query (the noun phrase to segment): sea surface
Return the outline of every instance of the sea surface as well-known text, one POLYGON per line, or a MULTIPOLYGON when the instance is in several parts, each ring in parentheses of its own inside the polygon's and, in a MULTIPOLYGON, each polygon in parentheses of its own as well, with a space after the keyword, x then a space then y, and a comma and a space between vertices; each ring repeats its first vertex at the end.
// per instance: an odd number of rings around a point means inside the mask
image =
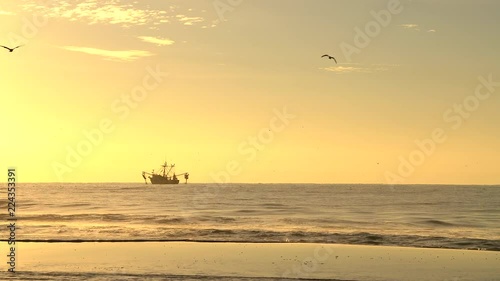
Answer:
MULTIPOLYGON (((45 183, 27 184, 19 183, 16 190, 17 240, 34 242, 49 241, 55 242, 136 241, 263 242, 276 243, 334 243, 364 245, 380 245, 500 251, 500 186, 411 185, 303 184, 203 184, 153 185, 141 183, 91 183, 73 184, 45 183)), ((2 209, 0 220, 7 221, 7 200, 6 189, 0 193, 2 209)))

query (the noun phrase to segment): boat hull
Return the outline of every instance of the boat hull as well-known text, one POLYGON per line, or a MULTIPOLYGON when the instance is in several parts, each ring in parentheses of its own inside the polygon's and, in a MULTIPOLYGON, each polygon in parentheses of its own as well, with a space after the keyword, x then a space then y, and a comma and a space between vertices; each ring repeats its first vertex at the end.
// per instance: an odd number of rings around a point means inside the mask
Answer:
POLYGON ((179 179, 175 178, 176 179, 168 178, 158 175, 153 175, 149 177, 149 178, 152 184, 179 184, 179 179))

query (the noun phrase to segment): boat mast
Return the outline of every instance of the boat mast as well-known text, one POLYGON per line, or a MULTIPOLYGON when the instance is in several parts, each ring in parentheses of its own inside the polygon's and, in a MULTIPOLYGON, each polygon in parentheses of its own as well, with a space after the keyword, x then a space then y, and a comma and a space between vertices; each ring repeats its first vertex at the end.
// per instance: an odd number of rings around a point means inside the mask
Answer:
POLYGON ((165 171, 167 166, 167 162, 165 160, 163 167, 162 165, 163 169, 163 177, 165 177, 165 171))
POLYGON ((167 173, 168 176, 172 170, 175 166, 175 164, 171 164, 169 167, 169 169, 167 173))

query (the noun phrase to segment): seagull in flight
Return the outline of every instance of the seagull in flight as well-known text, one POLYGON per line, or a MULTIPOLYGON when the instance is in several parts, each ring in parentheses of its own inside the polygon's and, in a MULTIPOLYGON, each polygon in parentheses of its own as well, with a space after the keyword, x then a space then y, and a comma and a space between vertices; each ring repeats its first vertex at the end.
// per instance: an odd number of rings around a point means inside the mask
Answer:
POLYGON ((16 49, 23 46, 24 45, 20 45, 16 47, 12 48, 7 47, 2 45, 0 45, 0 47, 2 47, 8 50, 10 51, 8 52, 12 52, 16 49))
POLYGON ((324 55, 320 57, 324 58, 322 57, 327 57, 329 59, 333 59, 337 65, 337 62, 335 58, 334 57, 327 54, 324 55))

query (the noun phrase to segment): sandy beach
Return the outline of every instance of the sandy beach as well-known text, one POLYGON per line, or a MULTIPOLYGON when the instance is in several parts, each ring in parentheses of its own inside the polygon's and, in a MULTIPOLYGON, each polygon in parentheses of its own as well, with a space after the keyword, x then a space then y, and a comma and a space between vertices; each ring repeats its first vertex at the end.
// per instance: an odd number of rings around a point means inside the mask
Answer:
POLYGON ((255 279, 318 279, 343 280, 498 280, 500 273, 500 252, 486 251, 392 247, 325 244, 265 243, 203 243, 181 242, 130 242, 44 243, 18 242, 17 273, 33 276, 49 273, 54 274, 75 273, 114 276, 138 275, 142 278, 164 276, 176 276, 182 280, 198 277, 231 277, 255 279))

